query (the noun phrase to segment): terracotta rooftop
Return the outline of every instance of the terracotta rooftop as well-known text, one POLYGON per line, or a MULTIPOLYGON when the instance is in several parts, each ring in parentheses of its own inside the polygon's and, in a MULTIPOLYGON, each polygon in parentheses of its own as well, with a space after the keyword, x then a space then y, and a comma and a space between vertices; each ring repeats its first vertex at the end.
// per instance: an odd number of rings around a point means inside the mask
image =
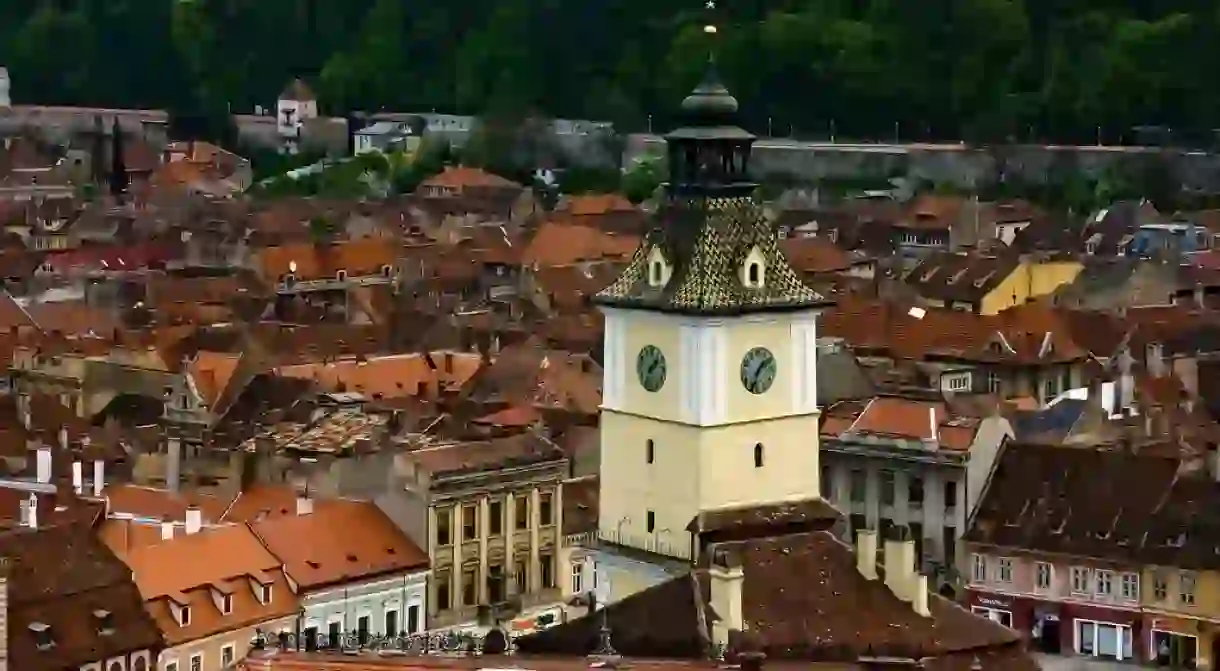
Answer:
POLYGON ((463 188, 467 187, 486 188, 522 189, 522 185, 489 172, 480 169, 462 166, 447 166, 442 172, 424 181, 420 187, 441 186, 463 188))
MULTIPOLYGON (((949 668, 968 669, 975 659, 988 659, 984 669, 1037 669, 1036 663, 1024 650, 1021 635, 935 595, 928 595, 929 617, 918 615, 909 603, 899 600, 881 580, 868 580, 858 573, 854 551, 828 531, 812 532, 714 544, 711 550, 736 556, 745 574, 742 589, 743 618, 755 646, 771 660, 854 663, 862 656, 889 656, 920 659, 949 668)), ((707 653, 711 624, 718 618, 711 606, 710 575, 702 568, 611 604, 602 611, 613 632, 615 649, 627 656, 699 659, 707 653)), ((603 618, 599 615, 582 617, 517 640, 517 650, 525 653, 582 655, 595 648, 603 618)))
POLYGON ((150 648, 155 656, 162 644, 162 637, 152 618, 146 613, 128 567, 99 541, 88 525, 63 525, 35 530, 23 529, 0 534, 0 555, 8 559, 8 660, 10 668, 36 671, 78 667, 113 656, 150 648), (34 629, 44 625, 53 645, 40 648, 34 629), (101 625, 97 613, 107 613, 108 631, 101 625))
POLYGON ((399 530, 374 503, 362 501, 333 501, 308 513, 274 518, 252 523, 251 527, 258 538, 285 565, 287 574, 295 583, 306 590, 323 588, 329 585, 356 580, 365 580, 410 571, 427 570, 428 556, 399 530))

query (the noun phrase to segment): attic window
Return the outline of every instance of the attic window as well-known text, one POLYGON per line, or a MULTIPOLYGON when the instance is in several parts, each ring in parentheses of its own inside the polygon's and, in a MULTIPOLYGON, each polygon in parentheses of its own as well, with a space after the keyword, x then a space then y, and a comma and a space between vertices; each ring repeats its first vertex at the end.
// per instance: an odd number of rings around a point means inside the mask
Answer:
POLYGON ((663 283, 663 264, 658 260, 654 260, 650 265, 650 284, 657 287, 663 283))
POLYGON ((337 280, 342 282, 347 279, 347 270, 338 270, 337 273, 337 280))
POLYGON ((272 598, 272 585, 260 585, 260 603, 266 604, 270 602, 272 598))
POLYGON ((761 280, 761 265, 758 263, 750 263, 748 267, 748 276, 747 283, 751 286, 757 286, 761 280))
POLYGON ((226 615, 231 614, 233 605, 233 598, 231 594, 223 594, 221 597, 221 606, 222 614, 226 615))
POLYGON ((100 609, 92 612, 97 622, 97 630, 100 635, 108 635, 113 633, 115 629, 113 615, 109 610, 100 609))
POLYGON ((765 272, 764 257, 759 249, 756 247, 749 252, 745 258, 741 273, 741 279, 743 286, 752 289, 758 289, 763 287, 765 283, 765 272))
POLYGON ((190 606, 183 606, 180 608, 179 619, 180 626, 185 627, 191 625, 191 611, 190 606))
POLYGON ((389 278, 392 274, 392 267, 389 265, 383 265, 381 271, 383 276, 389 278))
POLYGON ((290 286, 294 284, 296 280, 294 273, 289 273, 283 276, 283 282, 286 286, 290 286))
POLYGON ((34 622, 29 625, 29 629, 35 640, 37 648, 42 651, 48 650, 56 645, 49 625, 41 622, 34 622))

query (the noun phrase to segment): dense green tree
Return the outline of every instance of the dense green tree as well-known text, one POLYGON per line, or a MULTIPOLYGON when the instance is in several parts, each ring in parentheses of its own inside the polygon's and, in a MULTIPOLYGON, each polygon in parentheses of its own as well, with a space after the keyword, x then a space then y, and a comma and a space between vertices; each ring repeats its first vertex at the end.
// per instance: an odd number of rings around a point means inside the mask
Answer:
POLYGON ((676 102, 696 82, 712 50, 723 76, 742 102, 743 122, 755 132, 848 138, 959 139, 982 145, 1028 138, 1077 142, 1129 140, 1133 125, 1156 124, 1204 137, 1220 114, 1220 91, 1199 73, 1220 59, 1220 10, 1201 0, 1098 0, 1084 4, 1055 0, 750 0, 722 4, 714 20, 721 26, 714 43, 702 30, 706 10, 688 0, 594 0, 582 3, 553 0, 471 0, 460 4, 393 0, 60 0, 0 3, 0 63, 9 67, 17 102, 167 108, 185 117, 270 106, 285 83, 297 75, 313 82, 327 113, 342 114, 355 110, 447 111, 508 120, 539 116, 609 119, 623 130, 664 129, 675 121, 676 102))

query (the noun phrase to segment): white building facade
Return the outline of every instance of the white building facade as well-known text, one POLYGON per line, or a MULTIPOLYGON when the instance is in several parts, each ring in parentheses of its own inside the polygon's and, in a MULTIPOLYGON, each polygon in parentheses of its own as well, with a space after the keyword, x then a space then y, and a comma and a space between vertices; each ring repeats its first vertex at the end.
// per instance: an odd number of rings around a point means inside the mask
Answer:
POLYGON ((427 631, 427 586, 429 571, 424 570, 391 575, 314 590, 303 595, 302 637, 306 642, 315 641, 319 646, 333 645, 335 636, 340 636, 342 646, 351 647, 380 643, 384 646, 391 643, 401 645, 400 639, 427 631))

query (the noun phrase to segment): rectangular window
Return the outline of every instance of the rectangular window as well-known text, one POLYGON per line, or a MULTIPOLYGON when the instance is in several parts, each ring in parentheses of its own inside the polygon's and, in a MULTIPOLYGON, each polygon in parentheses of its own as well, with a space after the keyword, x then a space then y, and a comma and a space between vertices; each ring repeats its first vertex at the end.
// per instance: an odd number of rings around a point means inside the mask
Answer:
POLYGON ((328 623, 328 629, 326 646, 332 649, 341 649, 345 643, 343 633, 343 623, 336 620, 328 623))
POLYGON ((653 533, 655 529, 655 512, 650 510, 646 512, 646 533, 653 533))
POLYGON ((514 569, 513 576, 517 595, 527 593, 528 584, 527 579, 527 574, 525 569, 526 563, 526 559, 518 559, 514 564, 514 569))
POLYGON ((203 658, 202 654, 196 654, 191 656, 190 661, 190 671, 202 671, 203 663, 203 658))
POLYGON ((881 499, 881 505, 893 505, 895 497, 895 475, 893 471, 884 469, 879 472, 880 479, 881 499))
POLYGON ((175 661, 171 662, 167 662, 165 667, 165 671, 178 671, 178 663, 175 661))
POLYGON ((997 395, 1001 393, 1002 389, 1002 381, 999 375, 995 373, 987 373, 988 387, 989 394, 997 395))
POLYGON ((1036 565, 1035 585, 1038 590, 1050 590, 1052 582, 1052 565, 1045 562, 1038 562, 1036 565))
POLYGON ((1013 573, 1012 558, 998 558, 998 581, 1004 583, 1011 583, 1013 580, 1013 573))
POLYGON ((529 503, 528 494, 522 493, 515 498, 515 528, 519 530, 527 529, 529 526, 529 503))
POLYGON ((850 492, 851 502, 856 503, 862 503, 866 500, 867 480, 867 476, 864 470, 857 469, 853 469, 850 474, 850 492))
POLYGON ((1058 394, 1058 380, 1055 378, 1049 378, 1044 381, 1044 402, 1048 402, 1054 399, 1058 394))
POLYGON ((398 612, 397 610, 387 610, 385 614, 384 635, 389 638, 397 637, 399 635, 398 612))
POLYGON ((571 564, 571 594, 581 594, 583 591, 582 579, 583 577, 582 573, 584 562, 582 561, 578 561, 571 564))
POLYGON ((1131 601, 1138 601, 1139 597, 1139 575, 1135 573, 1122 573, 1121 591, 1121 595, 1123 599, 1131 601))
POLYGON ((654 445, 655 445, 653 440, 650 439, 646 441, 646 463, 650 464, 654 463, 655 457, 654 445))
POLYGON ((1185 605, 1195 605, 1196 575, 1192 572, 1181 572, 1179 575, 1179 594, 1181 603, 1185 605))
POLYGON ((908 505, 915 508, 922 507, 924 499, 924 482, 922 477, 911 475, 908 480, 908 505))
POLYGON ((987 581, 987 559, 986 555, 977 554, 973 555, 972 564, 973 568, 972 573, 973 582, 982 583, 987 581))
POLYGON ((452 541, 451 534, 451 526, 452 508, 448 507, 436 509, 436 526, 437 524, 436 541, 438 546, 446 546, 450 545, 452 541))
POLYGON ((463 569, 462 578, 463 606, 477 605, 477 591, 476 572, 474 568, 463 569))
POLYGON ((222 668, 226 668, 233 664, 235 660, 235 646, 231 644, 222 647, 221 652, 221 662, 222 668))
POLYGON ((542 589, 550 589, 555 587, 554 564, 554 556, 548 553, 542 553, 539 557, 541 573, 542 589))
POLYGON ((1082 567, 1072 567, 1071 572, 1071 589, 1073 593, 1082 594, 1086 594, 1090 592, 1091 573, 1090 569, 1082 567))
POLYGON ((357 631, 358 641, 360 646, 366 646, 370 639, 370 616, 366 615, 358 616, 357 625, 357 631))
POLYGON ((463 525, 463 540, 470 540, 478 538, 478 510, 476 506, 467 504, 462 507, 463 525))
POLYGON ((950 391, 965 391, 969 389, 969 383, 970 379, 968 375, 955 375, 947 377, 947 386, 950 391))
POLYGON ((539 498, 539 505, 540 525, 546 527, 554 524, 553 495, 551 492, 541 492, 539 498))
POLYGON ((1112 596, 1113 592, 1113 572, 1106 570, 1099 570, 1095 572, 1096 578, 1096 592, 1098 596, 1107 597, 1112 596))
POLYGON ((958 490, 956 482, 944 482, 944 504, 946 509, 957 507, 957 496, 958 490))
POLYGON ((416 605, 411 605, 408 609, 407 633, 412 634, 420 632, 420 606, 416 605))
POLYGON ((436 600, 438 611, 445 611, 451 609, 451 583, 449 574, 444 572, 438 572, 436 576, 436 600))
POLYGON ((823 464, 820 468, 820 487, 823 498, 833 501, 835 498, 834 485, 832 477, 832 473, 830 467, 823 464))
POLYGON ((503 531, 503 519, 504 511, 503 502, 499 500, 494 500, 489 503, 489 536, 500 536, 503 531))
POLYGON ((1166 575, 1158 573, 1153 576, 1153 596, 1156 601, 1165 601, 1167 597, 1168 588, 1166 575))

